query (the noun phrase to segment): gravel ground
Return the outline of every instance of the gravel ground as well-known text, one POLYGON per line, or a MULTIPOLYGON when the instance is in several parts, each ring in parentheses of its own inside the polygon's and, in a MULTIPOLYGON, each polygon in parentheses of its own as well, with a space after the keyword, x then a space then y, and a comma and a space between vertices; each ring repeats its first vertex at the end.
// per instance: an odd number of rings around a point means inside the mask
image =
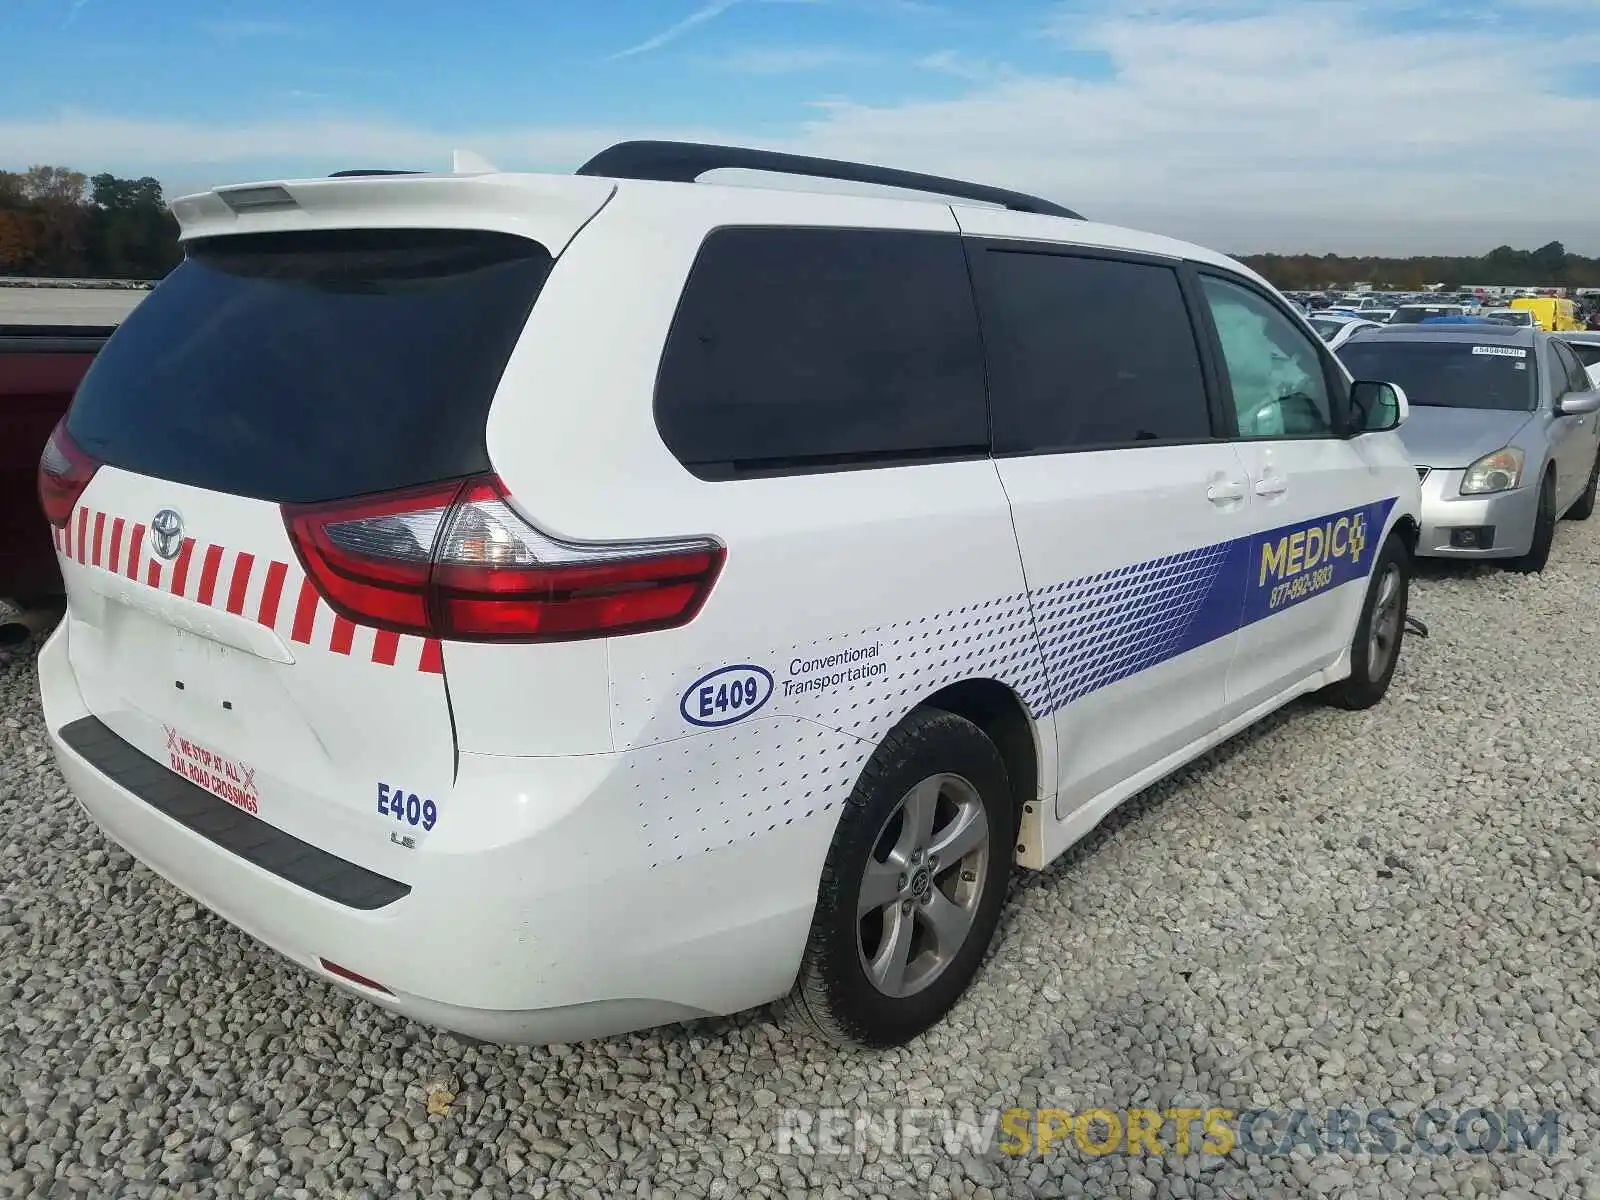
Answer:
POLYGON ((1298 706, 1128 805, 1053 870, 1020 881, 993 959, 949 1021, 914 1047, 878 1056, 840 1054, 775 1026, 767 1013, 580 1046, 512 1050, 469 1045, 391 1017, 290 969, 112 848, 75 808, 46 752, 28 653, 0 660, 0 1174, 0 1190, 29 1195, 832 1196, 1484 1196, 1600 1199, 1600 976, 1596 956, 1600 863, 1592 680, 1600 676, 1600 524, 1566 524, 1542 579, 1484 570, 1426 572, 1412 606, 1434 637, 1410 641, 1390 699, 1365 715, 1298 706), (921 1153, 778 1153, 779 1114, 787 1108, 1226 1107, 1408 1107, 1436 1101, 1457 1109, 1479 1104, 1564 1112, 1555 1154, 1158 1157, 921 1153))

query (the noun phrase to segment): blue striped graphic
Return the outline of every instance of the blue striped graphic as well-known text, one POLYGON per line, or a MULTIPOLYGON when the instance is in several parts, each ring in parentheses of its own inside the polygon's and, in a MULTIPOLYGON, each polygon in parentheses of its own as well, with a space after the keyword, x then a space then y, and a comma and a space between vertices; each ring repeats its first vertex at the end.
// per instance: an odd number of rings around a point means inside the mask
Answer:
POLYGON ((1044 716, 1082 697, 1369 574, 1395 500, 1384 501, 1043 587, 1031 593, 1043 670, 1042 687, 1029 688, 1028 705, 1044 716))

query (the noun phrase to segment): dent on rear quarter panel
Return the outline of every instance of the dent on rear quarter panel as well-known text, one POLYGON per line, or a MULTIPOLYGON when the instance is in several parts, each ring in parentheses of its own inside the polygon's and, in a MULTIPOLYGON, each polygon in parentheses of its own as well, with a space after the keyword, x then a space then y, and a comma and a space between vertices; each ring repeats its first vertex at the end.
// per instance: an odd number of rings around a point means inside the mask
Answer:
POLYGON ((462 752, 514 756, 580 755, 606 753, 612 749, 606 640, 591 640, 515 646, 450 642, 443 645, 443 658, 459 748, 462 752))

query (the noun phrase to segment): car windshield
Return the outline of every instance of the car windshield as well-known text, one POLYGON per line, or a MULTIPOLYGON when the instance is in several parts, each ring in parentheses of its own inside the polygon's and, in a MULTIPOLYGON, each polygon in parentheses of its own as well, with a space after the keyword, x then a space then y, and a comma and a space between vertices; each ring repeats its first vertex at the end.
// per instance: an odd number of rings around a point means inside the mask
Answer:
POLYGON ((1529 312, 1522 310, 1505 310, 1488 314, 1495 319, 1519 326, 1530 326, 1533 318, 1529 312))
POLYGON ((1345 322, 1316 319, 1312 319, 1310 323, 1314 329, 1325 341, 1330 340, 1345 326, 1345 322))
POLYGON ((1531 352, 1524 346, 1480 345, 1464 341, 1375 341, 1350 342, 1337 353, 1356 379, 1389 382, 1403 389, 1410 404, 1420 406, 1527 411, 1534 407, 1534 376, 1531 352))

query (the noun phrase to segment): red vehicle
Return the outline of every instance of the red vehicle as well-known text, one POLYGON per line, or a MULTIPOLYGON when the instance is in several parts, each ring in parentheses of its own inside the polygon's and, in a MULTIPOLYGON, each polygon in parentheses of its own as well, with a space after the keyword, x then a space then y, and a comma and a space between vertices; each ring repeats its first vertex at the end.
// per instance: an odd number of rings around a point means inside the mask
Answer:
POLYGON ((23 614, 0 626, 0 644, 23 640, 33 625, 30 615, 51 609, 64 590, 49 531, 37 494, 37 472, 40 455, 56 422, 64 415, 80 381, 113 328, 82 326, 0 326, 0 597, 21 609, 23 614))

